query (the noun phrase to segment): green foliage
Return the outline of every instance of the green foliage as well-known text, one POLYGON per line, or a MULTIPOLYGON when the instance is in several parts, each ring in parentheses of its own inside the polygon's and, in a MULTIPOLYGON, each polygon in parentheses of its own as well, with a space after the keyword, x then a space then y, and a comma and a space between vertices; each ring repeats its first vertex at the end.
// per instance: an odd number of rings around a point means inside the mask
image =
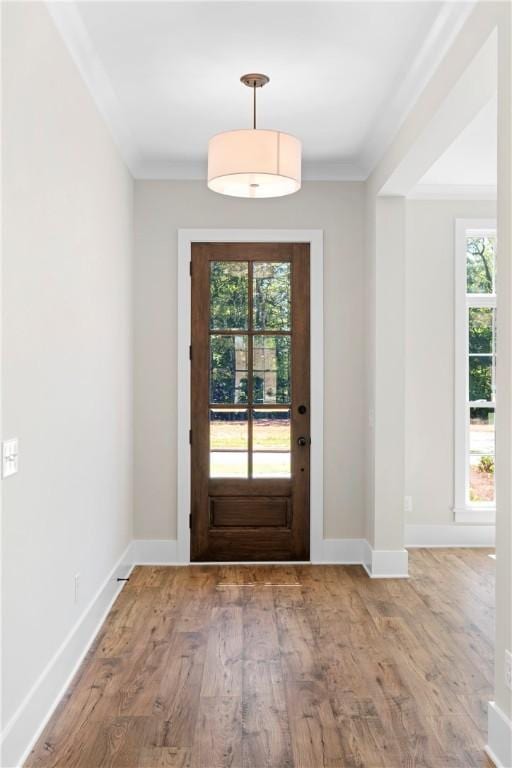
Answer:
POLYGON ((479 471, 483 473, 487 473, 494 474, 495 468, 495 460, 493 456, 489 455, 485 455, 481 457, 478 467, 479 471))
MULTIPOLYGON (((246 330, 249 324, 249 271, 247 262, 229 262, 218 261, 210 263, 210 329, 215 330, 246 330)), ((215 334, 210 336, 210 402, 215 403, 248 403, 248 335, 223 335, 215 334)), ((253 327, 258 330, 290 330, 291 317, 290 298, 290 264, 286 262, 263 263, 256 261, 253 265, 253 327)), ((254 402, 265 402, 288 403, 290 399, 290 336, 254 336, 254 373, 253 386, 254 402)))
POLYGON ((468 237, 466 245, 467 289, 467 293, 494 293, 495 269, 495 239, 488 237, 468 237))
POLYGON ((215 330, 244 330, 248 328, 248 262, 232 262, 212 261, 210 265, 210 329, 215 330))
POLYGON ((469 353, 493 353, 493 337, 494 311, 492 308, 480 307, 471 307, 469 310, 468 320, 469 338, 469 353))
POLYGON ((259 403, 269 402, 282 403, 290 403, 290 336, 253 336, 254 359, 254 402, 259 403))
POLYGON ((253 289, 254 329, 259 330, 290 330, 290 264, 286 262, 266 263, 261 262, 253 264, 253 289))
POLYGON ((470 357, 469 362, 469 397, 470 401, 477 401, 479 400, 492 401, 493 397, 492 384, 492 359, 489 357, 470 357))
POLYGON ((236 374, 247 370, 247 336, 221 335, 211 335, 210 340, 211 371, 210 376, 210 402, 215 403, 246 403, 248 399, 247 394, 247 376, 241 375, 237 387, 236 374))

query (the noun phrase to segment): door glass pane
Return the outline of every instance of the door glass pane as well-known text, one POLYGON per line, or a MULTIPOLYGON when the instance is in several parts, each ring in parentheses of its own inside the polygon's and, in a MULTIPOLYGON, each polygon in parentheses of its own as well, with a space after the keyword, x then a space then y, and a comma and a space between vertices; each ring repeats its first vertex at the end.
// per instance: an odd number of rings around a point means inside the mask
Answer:
POLYGON ((468 237, 466 241, 466 262, 467 284, 467 293, 474 294, 490 294, 494 293, 495 276, 495 238, 491 237, 481 237, 468 237))
POLYGON ((253 455, 253 477, 258 478, 289 478, 291 475, 291 464, 290 453, 255 452, 253 455))
POLYGON ((210 402, 223 404, 247 402, 248 379, 247 360, 247 336, 237 335, 210 335, 210 402))
POLYGON ((215 330, 231 329, 236 330, 246 330, 248 326, 248 262, 212 261, 210 265, 210 329, 215 330))
POLYGON ((290 477, 290 463, 291 435, 290 410, 267 409, 267 410, 253 410, 253 477, 290 477))
POLYGON ((210 478, 248 478, 248 452, 232 452, 212 451, 210 454, 210 478))
POLYGON ((210 412, 210 450, 242 450, 247 451, 248 447, 248 414, 246 410, 238 409, 212 409, 210 412))
POLYGON ((248 411, 241 409, 210 409, 210 478, 248 478, 248 411))
POLYGON ((469 330, 469 353, 493 353, 493 319, 494 311, 492 308, 478 307, 469 308, 468 324, 469 330))
POLYGON ((491 355, 486 356, 469 356, 469 401, 475 401, 480 400, 489 401, 493 401, 493 380, 492 371, 493 359, 491 355))
POLYGON ((290 447, 291 434, 290 425, 290 410, 255 410, 253 413, 253 451, 266 451, 273 450, 290 452, 290 447))
POLYGON ((290 363, 291 351, 290 344, 291 340, 289 336, 253 336, 253 402, 258 403, 290 403, 291 393, 291 368, 290 363))
POLYGON ((494 455, 495 451, 495 432, 494 417, 495 413, 494 408, 478 408, 470 407, 470 423, 469 444, 470 454, 473 456, 494 455))
POLYGON ((289 262, 254 262, 253 267, 253 321, 255 330, 279 330, 286 331, 291 329, 291 266, 289 262))

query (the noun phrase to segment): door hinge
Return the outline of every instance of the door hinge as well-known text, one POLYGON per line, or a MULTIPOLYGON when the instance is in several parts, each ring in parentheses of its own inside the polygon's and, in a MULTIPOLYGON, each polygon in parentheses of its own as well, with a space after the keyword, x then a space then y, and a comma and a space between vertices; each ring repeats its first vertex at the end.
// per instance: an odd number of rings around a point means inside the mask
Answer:
POLYGON ((190 261, 189 264, 189 271, 191 277, 192 275, 192 261, 190 261))
POLYGON ((189 444, 192 444, 192 431, 190 428, 189 433, 189 444))
POLYGON ((192 526, 192 513, 190 513, 189 516, 189 527, 191 530, 192 526))
POLYGON ((192 345, 189 345, 189 360, 192 360, 192 345))

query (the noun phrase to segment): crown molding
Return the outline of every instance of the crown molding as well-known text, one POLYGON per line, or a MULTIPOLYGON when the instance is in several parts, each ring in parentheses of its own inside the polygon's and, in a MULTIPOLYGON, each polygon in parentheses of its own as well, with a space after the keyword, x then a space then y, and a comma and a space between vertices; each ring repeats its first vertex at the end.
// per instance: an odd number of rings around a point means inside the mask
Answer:
POLYGON ((401 72, 395 86, 391 93, 386 94, 374 118, 372 128, 362 139, 359 154, 359 163, 367 178, 377 165, 426 86, 475 6, 478 0, 468 0, 468 2, 449 2, 443 3, 425 40, 416 53, 411 65, 405 73, 401 72))
POLYGON ((467 185, 445 184, 417 184, 411 191, 407 197, 413 200, 435 200, 439 199, 444 200, 497 200, 497 185, 467 185))
MULTIPOLYGON (((106 72, 97 54, 75 2, 54 2, 47 1, 46 6, 101 115, 105 122, 120 153, 134 178, 144 180, 206 180, 206 159, 174 159, 166 157, 146 157, 142 155, 128 127, 128 122, 123 114, 121 106, 106 72)), ((364 171, 356 161, 335 159, 322 161, 303 161, 303 171, 302 176, 304 180, 345 181, 363 181, 366 177, 364 171)))
MULTIPOLYGON (((206 157, 202 160, 180 160, 163 157, 145 158, 140 157, 131 170, 135 178, 141 180, 205 180, 207 176, 207 164, 206 157)), ((360 166, 350 160, 312 161, 305 159, 302 164, 302 181, 364 181, 366 177, 360 166)))
MULTIPOLYGON (((359 154, 353 159, 337 159, 317 161, 305 159, 303 163, 303 179, 330 181, 365 181, 381 157, 469 14, 477 0, 467 2, 448 2, 443 4, 425 42, 420 48, 412 65, 391 94, 386 95, 373 122, 373 127, 363 140, 359 154)), ((127 120, 107 74, 91 40, 76 3, 46 0, 46 6, 60 34, 116 144, 129 170, 136 179, 174 180, 206 179, 206 161, 201 159, 175 160, 165 157, 153 157, 143 156, 129 128, 127 120)))
POLYGON ((105 70, 92 43, 77 6, 76 2, 52 2, 46 1, 45 5, 70 54, 82 78, 120 153, 130 172, 134 175, 139 162, 140 153, 123 114, 121 106, 105 70))
POLYGON ((366 181, 367 175, 357 161, 347 160, 317 161, 305 159, 302 164, 302 179, 308 181, 308 180, 337 181, 366 181))

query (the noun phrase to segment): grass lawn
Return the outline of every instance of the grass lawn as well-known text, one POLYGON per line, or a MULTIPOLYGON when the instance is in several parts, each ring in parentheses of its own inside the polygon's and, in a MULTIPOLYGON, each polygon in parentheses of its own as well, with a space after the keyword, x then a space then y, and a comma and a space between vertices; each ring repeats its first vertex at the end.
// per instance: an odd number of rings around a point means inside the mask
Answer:
MULTIPOLYGON (((290 420, 267 420, 259 419, 253 422, 253 477, 290 477, 290 420), (283 451, 280 453, 271 453, 267 451, 283 451)), ((240 421, 210 421, 210 447, 214 452, 210 454, 210 477, 247 477, 248 460, 247 456, 248 438, 248 423, 240 421)))

